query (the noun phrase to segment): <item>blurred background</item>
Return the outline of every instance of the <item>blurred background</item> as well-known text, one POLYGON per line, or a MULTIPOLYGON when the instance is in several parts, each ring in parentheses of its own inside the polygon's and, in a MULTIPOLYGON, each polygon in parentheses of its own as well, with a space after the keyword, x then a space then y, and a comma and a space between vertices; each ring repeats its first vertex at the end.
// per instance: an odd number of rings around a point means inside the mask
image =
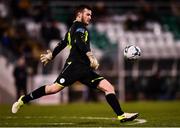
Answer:
MULTIPOLYGON (((93 9, 93 18, 92 23, 89 27, 92 44, 91 46, 100 63, 100 67, 97 72, 106 77, 115 87, 119 100, 126 101, 155 100, 180 100, 180 0, 107 0, 103 1, 93 0, 79 0, 75 1, 69 0, 0 0, 0 104, 13 103, 20 95, 25 94, 45 84, 53 83, 60 72, 67 56, 69 52, 68 48, 64 50, 56 57, 54 61, 49 64, 45 67, 40 63, 39 58, 41 53, 45 53, 47 49, 53 49, 61 38, 62 40, 66 32, 71 25, 73 20, 73 9, 80 4, 85 4, 90 5, 93 9), (142 51, 141 59, 134 61, 125 60, 123 56, 123 48, 130 44, 138 45, 142 51)), ((84 86, 77 82, 73 85, 54 95, 44 97, 33 102, 41 104, 52 104, 67 103, 77 101, 82 101, 86 102, 91 101, 100 101, 104 100, 104 94, 96 90, 92 90, 84 86)))

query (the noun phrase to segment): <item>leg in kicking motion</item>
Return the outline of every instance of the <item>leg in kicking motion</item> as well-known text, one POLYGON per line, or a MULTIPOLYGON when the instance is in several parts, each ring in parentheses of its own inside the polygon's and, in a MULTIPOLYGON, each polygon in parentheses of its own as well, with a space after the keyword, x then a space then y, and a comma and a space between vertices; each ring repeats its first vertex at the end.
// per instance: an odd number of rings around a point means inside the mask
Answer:
POLYGON ((104 80, 101 80, 98 86, 96 87, 105 93, 105 96, 108 103, 114 111, 115 112, 117 116, 119 121, 122 122, 131 121, 135 119, 136 117, 137 119, 138 113, 126 113, 122 111, 121 107, 117 98, 116 97, 114 88, 106 79, 102 79, 104 80))
POLYGON ((32 100, 37 99, 43 96, 47 95, 54 94, 60 91, 65 87, 57 83, 53 83, 55 84, 42 86, 41 87, 35 90, 29 94, 24 96, 21 96, 18 100, 18 101, 13 104, 12 109, 12 113, 17 113, 20 108, 25 104, 31 101, 32 100))

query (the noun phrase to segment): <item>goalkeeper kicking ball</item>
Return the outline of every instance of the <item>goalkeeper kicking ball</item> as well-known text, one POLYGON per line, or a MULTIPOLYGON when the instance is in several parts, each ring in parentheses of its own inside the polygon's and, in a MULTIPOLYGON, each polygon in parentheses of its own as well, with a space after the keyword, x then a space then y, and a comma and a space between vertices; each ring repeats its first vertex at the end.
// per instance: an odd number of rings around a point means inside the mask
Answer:
POLYGON ((133 45, 129 45, 125 47, 123 53, 124 51, 124 57, 128 59, 138 59, 141 55, 141 49, 137 46, 133 45))

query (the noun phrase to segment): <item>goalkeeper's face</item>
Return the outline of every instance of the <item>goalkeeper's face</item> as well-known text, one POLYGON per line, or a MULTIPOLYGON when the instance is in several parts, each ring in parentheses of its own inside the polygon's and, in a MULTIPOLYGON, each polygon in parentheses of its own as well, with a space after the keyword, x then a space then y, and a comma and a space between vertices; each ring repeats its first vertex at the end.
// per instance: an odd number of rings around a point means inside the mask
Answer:
POLYGON ((90 23, 92 14, 92 11, 85 8, 81 14, 81 20, 84 24, 88 25, 90 23))

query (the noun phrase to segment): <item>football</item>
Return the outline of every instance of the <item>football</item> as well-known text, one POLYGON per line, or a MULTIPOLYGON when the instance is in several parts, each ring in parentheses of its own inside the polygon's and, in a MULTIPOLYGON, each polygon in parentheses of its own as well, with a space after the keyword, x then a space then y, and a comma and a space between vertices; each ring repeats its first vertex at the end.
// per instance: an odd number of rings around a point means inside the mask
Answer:
POLYGON ((123 53, 124 51, 124 57, 128 59, 138 59, 141 55, 141 49, 137 46, 133 45, 129 45, 125 47, 123 53))

